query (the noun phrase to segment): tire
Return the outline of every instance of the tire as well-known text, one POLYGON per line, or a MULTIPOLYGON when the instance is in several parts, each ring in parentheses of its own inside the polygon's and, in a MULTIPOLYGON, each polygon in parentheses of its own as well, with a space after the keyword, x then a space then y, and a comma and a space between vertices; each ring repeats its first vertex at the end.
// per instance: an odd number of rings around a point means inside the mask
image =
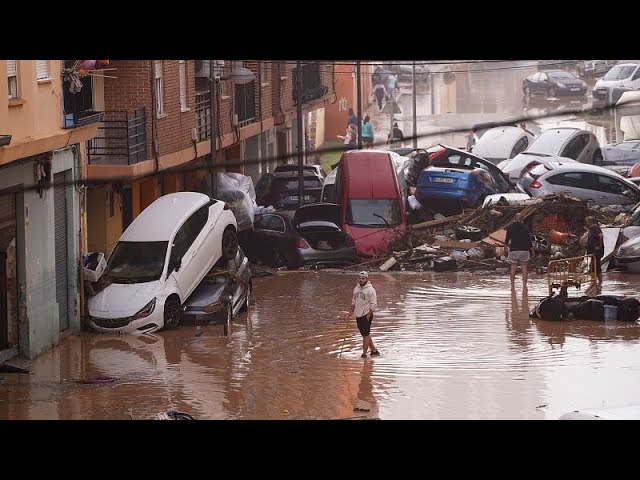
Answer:
POLYGON ((532 234, 532 246, 535 252, 540 252, 545 253, 550 251, 551 245, 548 239, 543 236, 536 234, 532 234))
POLYGON ((181 324, 181 319, 182 307, 176 296, 171 296, 173 297, 168 298, 164 306, 164 312, 163 316, 164 320, 164 325, 165 329, 171 330, 175 329, 181 324))
POLYGON ((480 228, 468 225, 463 225, 456 227, 455 235, 458 240, 467 239, 474 241, 479 241, 482 237, 482 231, 480 228))
POLYGON ((227 260, 233 260, 237 254, 238 248, 239 243, 237 234, 232 227, 227 227, 223 233, 222 240, 222 256, 227 260))
POLYGON ((252 286, 250 281, 247 285, 245 295, 244 309, 247 311, 249 310, 251 302, 251 294, 252 286))
POLYGON ((598 150, 593 154, 592 161, 593 165, 602 165, 603 163, 603 156, 600 150, 598 150))

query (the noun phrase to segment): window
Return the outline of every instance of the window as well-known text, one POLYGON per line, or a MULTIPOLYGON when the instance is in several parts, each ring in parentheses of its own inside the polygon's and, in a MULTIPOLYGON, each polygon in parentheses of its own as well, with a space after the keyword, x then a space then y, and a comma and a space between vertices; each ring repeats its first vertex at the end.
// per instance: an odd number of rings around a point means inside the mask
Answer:
POLYGON ((49 60, 35 60, 36 76, 36 80, 42 80, 50 78, 49 71, 49 60))
POLYGON ((180 105, 181 111, 188 111, 187 98, 187 93, 186 64, 185 60, 179 60, 179 85, 180 105))
POLYGON ((162 61, 155 60, 154 63, 155 92, 156 94, 156 113, 158 116, 164 114, 163 89, 163 82, 162 61))
POLYGON ((17 65, 17 60, 6 60, 7 65, 8 85, 8 99, 18 99, 18 88, 17 65))
POLYGON ((209 215, 209 205, 205 205, 193 214, 187 221, 187 223, 193 235, 194 239, 199 235, 207 222, 209 215))
POLYGON ((516 143, 509 157, 510 158, 512 158, 526 149, 529 143, 528 139, 529 138, 525 136, 516 142, 516 143))
POLYGON ((283 218, 277 215, 264 215, 260 220, 255 226, 256 229, 263 230, 268 230, 283 233, 285 232, 285 223, 283 218))
POLYGON ((397 199, 350 199, 347 206, 346 223, 350 225, 354 225, 366 227, 387 227, 401 224, 400 206, 397 199))
POLYGON ((590 188, 590 179, 588 174, 580 172, 569 172, 552 176, 547 179, 547 182, 554 185, 567 186, 577 188, 581 188, 586 189, 590 188))
POLYGON ((267 84, 270 82, 271 78, 271 63, 269 62, 260 62, 260 81, 261 85, 267 84))
POLYGON ((583 135, 578 136, 570 141, 564 149, 560 156, 566 157, 575 160, 577 160, 589 141, 589 135, 583 135))
POLYGON ((595 175, 595 183, 594 188, 599 191, 608 193, 612 194, 621 195, 625 190, 630 190, 630 188, 621 182, 613 178, 603 175, 595 175))
POLYGON ((255 81, 243 85, 239 84, 235 86, 236 95, 235 96, 236 103, 235 104, 235 111, 238 116, 238 122, 248 122, 256 117, 255 96, 255 81))
POLYGON ((181 260, 195 240, 197 235, 194 235, 191 229, 188 220, 178 231, 174 237, 171 252, 171 262, 174 262, 180 259, 181 260))
POLYGON ((539 77, 539 81, 542 82, 546 81, 548 78, 547 74, 541 72, 539 77))

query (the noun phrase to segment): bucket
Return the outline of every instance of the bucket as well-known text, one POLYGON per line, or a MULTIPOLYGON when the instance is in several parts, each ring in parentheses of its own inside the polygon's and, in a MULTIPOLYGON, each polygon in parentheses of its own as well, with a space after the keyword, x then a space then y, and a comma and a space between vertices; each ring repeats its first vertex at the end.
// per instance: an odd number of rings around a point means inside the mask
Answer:
POLYGON ((618 308, 617 306, 609 305, 605 305, 604 308, 604 320, 606 321, 617 320, 617 312, 618 308))

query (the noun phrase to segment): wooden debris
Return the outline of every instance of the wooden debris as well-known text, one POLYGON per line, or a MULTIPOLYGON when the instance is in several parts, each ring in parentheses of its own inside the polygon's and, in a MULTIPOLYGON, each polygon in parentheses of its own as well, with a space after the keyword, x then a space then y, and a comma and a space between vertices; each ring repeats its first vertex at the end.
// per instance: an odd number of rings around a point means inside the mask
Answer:
POLYGON ((417 229, 424 229, 436 226, 451 223, 460 220, 464 216, 461 214, 458 215, 450 216, 437 219, 416 224, 412 225, 412 228, 417 229))
POLYGON ((397 261, 395 257, 391 257, 379 267, 380 271, 386 271, 390 268, 397 263, 397 261))

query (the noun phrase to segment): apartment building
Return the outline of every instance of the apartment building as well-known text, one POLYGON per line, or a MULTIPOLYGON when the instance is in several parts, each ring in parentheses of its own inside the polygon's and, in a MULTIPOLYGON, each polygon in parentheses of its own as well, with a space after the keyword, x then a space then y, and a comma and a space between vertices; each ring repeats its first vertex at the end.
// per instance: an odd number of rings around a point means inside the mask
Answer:
POLYGON ((32 358, 58 344, 62 333, 80 329, 81 315, 81 292, 78 273, 82 243, 83 193, 77 182, 81 175, 87 141, 96 136, 98 116, 79 118, 73 113, 77 102, 81 100, 83 82, 90 82, 93 76, 87 70, 69 69, 59 60, 0 60, 0 75, 8 80, 0 83, 0 204, 0 362, 19 354, 32 358))

